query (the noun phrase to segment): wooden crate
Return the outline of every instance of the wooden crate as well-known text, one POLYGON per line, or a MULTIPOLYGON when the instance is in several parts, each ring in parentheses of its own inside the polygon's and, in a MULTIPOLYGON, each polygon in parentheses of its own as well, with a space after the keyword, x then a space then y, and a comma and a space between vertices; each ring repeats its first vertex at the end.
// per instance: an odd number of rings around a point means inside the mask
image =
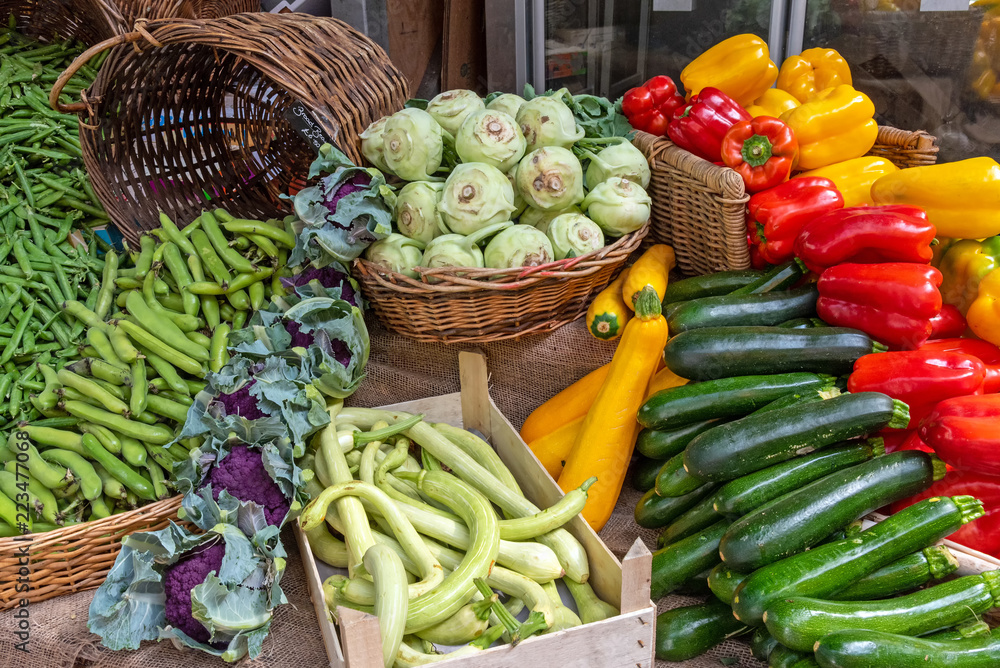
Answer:
MULTIPOLYGON (((451 668, 508 668, 514 664, 550 667, 653 668, 656 607, 650 599, 651 554, 639 538, 621 563, 608 549, 580 515, 565 526, 582 544, 588 553, 591 570, 590 583, 598 595, 622 611, 617 617, 547 635, 532 637, 514 647, 502 645, 474 655, 440 661, 434 664, 451 668)), ((387 408, 423 414, 430 420, 477 430, 491 443, 515 477, 527 498, 542 508, 549 507, 562 496, 562 491, 547 473, 491 399, 488 390, 488 373, 483 355, 465 352, 459 354, 462 392, 392 405, 387 408)), ((321 576, 306 537, 296 526, 296 535, 300 545, 312 599, 316 609, 331 668, 383 668, 378 621, 374 616, 341 607, 337 611, 339 630, 330 620, 323 597, 321 576)))

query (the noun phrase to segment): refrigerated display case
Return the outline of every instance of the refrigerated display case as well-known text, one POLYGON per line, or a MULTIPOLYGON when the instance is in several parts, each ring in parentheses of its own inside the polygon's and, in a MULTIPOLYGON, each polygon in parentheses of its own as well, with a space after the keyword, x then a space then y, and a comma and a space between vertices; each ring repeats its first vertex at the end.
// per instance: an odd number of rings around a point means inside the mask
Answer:
POLYGON ((683 67, 702 51, 730 36, 750 32, 766 40, 777 65, 786 57, 817 46, 835 47, 851 65, 855 86, 873 99, 879 123, 910 130, 925 130, 939 138, 940 160, 951 161, 984 154, 1000 159, 1000 0, 486 0, 490 89, 521 90, 527 82, 537 90, 567 88, 574 93, 594 93, 614 99, 654 74, 667 74, 676 79, 683 67))

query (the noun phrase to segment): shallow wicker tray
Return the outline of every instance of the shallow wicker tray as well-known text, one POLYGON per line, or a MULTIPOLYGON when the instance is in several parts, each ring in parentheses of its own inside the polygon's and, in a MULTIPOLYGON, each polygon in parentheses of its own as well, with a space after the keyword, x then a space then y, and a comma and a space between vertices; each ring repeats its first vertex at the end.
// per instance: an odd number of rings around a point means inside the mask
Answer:
MULTIPOLYGON (((749 199, 742 178, 734 170, 716 165, 681 149, 665 138, 638 131, 632 143, 646 155, 652 175, 649 189, 653 202, 650 241, 672 245, 676 254, 678 271, 687 275, 707 274, 718 271, 748 269, 750 265, 745 219, 746 204, 749 199)), ((876 143, 868 154, 886 158, 901 168, 935 164, 938 151, 934 137, 923 131, 909 132, 880 125, 876 143)))
POLYGON ((532 268, 496 269, 418 268, 419 280, 388 271, 364 259, 355 259, 354 274, 378 317, 388 329, 420 341, 452 343, 482 343, 550 332, 582 316, 586 311, 592 297, 606 286, 644 239, 649 228, 648 224, 593 253, 532 268))
POLYGON ((42 533, 25 536, 0 539, 0 610, 7 610, 18 606, 21 599, 36 602, 59 596, 95 588, 101 585, 117 557, 123 536, 134 532, 159 530, 167 526, 168 520, 176 518, 182 497, 178 495, 123 513, 42 533), (24 575, 21 550, 27 545, 28 576, 24 575), (22 593, 16 589, 26 577, 31 590, 22 593))

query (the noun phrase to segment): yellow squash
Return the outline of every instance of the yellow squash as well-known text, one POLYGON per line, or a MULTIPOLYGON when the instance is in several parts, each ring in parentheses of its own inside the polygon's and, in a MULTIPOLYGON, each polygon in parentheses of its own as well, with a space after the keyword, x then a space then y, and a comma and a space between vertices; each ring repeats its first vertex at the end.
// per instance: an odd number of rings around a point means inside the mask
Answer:
POLYGON ((650 397, 657 392, 667 389, 684 385, 688 383, 688 380, 681 377, 676 374, 667 367, 664 367, 654 374, 647 389, 646 398, 650 397))
POLYGON ((558 393, 534 410, 525 421, 519 434, 526 443, 530 443, 541 437, 586 414, 599 392, 609 372, 610 363, 596 369, 558 393))
POLYGON ((871 187, 874 182, 887 174, 899 171, 899 168, 887 159, 873 156, 865 156, 840 162, 816 169, 799 173, 795 178, 812 177, 822 177, 832 180, 844 198, 844 207, 851 207, 874 204, 871 195, 871 187))
POLYGON ((634 310, 634 304, 639 293, 645 286, 651 286, 662 300, 668 283, 669 271, 673 269, 676 263, 674 251, 670 246, 663 244, 656 244, 648 249, 632 266, 622 286, 622 299, 627 307, 634 310))
POLYGON ((534 454, 548 473, 554 479, 558 479, 565 465, 565 461, 572 449, 582 428, 586 416, 582 416, 537 439, 528 443, 528 447, 534 454))
POLYGON ((612 340, 618 338, 621 334, 625 325, 632 316, 631 308, 624 303, 622 295, 623 287, 630 269, 625 269, 620 275, 594 298, 588 308, 586 319, 588 331, 595 337, 602 340, 612 340))
POLYGON ((558 481, 561 488, 567 492, 578 487, 594 475, 599 479, 588 491, 589 497, 582 514, 595 531, 599 531, 608 520, 618 499, 635 443, 637 431, 636 414, 645 397, 651 378, 657 366, 668 337, 667 323, 661 314, 660 297, 648 286, 641 291, 636 303, 636 315, 628 324, 613 358, 608 375, 586 417, 580 432, 558 481))

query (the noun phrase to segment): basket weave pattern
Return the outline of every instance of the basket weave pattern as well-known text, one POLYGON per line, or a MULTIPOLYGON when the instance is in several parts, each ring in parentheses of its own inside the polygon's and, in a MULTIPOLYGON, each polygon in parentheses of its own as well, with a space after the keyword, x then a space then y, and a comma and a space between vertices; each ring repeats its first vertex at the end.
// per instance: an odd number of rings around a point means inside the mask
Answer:
MULTIPOLYGON (((355 163, 362 164, 359 135, 371 122, 400 108, 407 98, 406 81, 376 44, 341 21, 302 14, 275 15, 258 12, 208 20, 165 19, 136 24, 137 30, 105 42, 84 54, 63 75, 63 82, 92 52, 114 47, 93 86, 87 91, 83 102, 60 109, 80 112, 83 157, 96 193, 113 221, 126 238, 135 243, 142 231, 157 227, 160 208, 181 226, 195 218, 210 201, 240 217, 265 218, 285 214, 291 206, 278 198, 307 173, 316 151, 303 140, 285 115, 296 101, 310 111, 317 124, 355 163)), ((61 85, 57 81, 51 100, 56 101, 61 85)))
POLYGON ((586 311, 592 297, 606 286, 645 237, 649 226, 646 226, 593 253, 528 269, 460 269, 452 268, 418 269, 422 278, 415 279, 383 269, 364 259, 355 260, 354 273, 378 317, 388 329, 420 341, 454 343, 481 343, 522 337, 526 335, 550 332, 582 316, 586 311))
POLYGON ((95 588, 101 585, 117 557, 123 536, 140 531, 152 531, 166 527, 169 519, 175 519, 182 496, 176 496, 127 512, 43 533, 31 535, 31 542, 25 542, 17 538, 0 538, 0 610, 7 610, 18 606, 20 599, 25 598, 34 603, 58 596, 95 588), (31 589, 27 592, 18 592, 16 588, 23 565, 19 549, 27 545, 30 550, 28 579, 31 589))
MULTIPOLYGON (((671 244, 676 254, 678 270, 685 275, 699 275, 718 271, 748 269, 750 265, 745 219, 746 204, 749 199, 741 177, 734 170, 708 162, 678 147, 664 137, 638 132, 632 143, 643 152, 649 163, 652 176, 649 189, 653 202, 651 220, 650 241, 671 244)), ((923 131, 909 132, 881 125, 875 144, 868 155, 887 158, 899 168, 935 164, 938 150, 933 136, 923 131)))
POLYGON ((106 40, 122 32, 126 23, 115 3, 104 0, 0 0, 0 25, 7 26, 9 17, 14 16, 17 31, 43 42, 55 40, 76 39, 89 46, 106 40))
POLYGON ((261 8, 259 0, 115 0, 128 28, 133 26, 136 20, 150 20, 168 18, 193 19, 213 19, 245 12, 260 12, 261 8))

